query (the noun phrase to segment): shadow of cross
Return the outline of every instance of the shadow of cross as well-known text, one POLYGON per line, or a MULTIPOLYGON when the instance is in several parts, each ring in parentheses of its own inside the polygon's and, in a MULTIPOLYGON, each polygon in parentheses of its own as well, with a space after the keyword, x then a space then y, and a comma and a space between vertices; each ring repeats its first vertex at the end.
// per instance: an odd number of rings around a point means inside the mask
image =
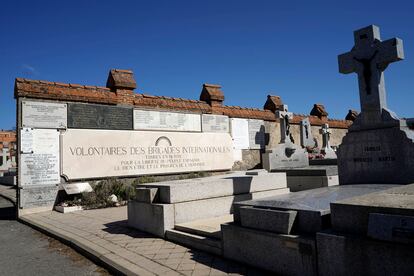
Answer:
POLYGON ((377 121, 381 120, 382 109, 387 108, 386 101, 386 95, 383 71, 385 70, 390 63, 404 59, 403 46, 402 40, 398 38, 394 38, 381 42, 379 26, 371 25, 370 26, 354 31, 354 39, 355 45, 350 52, 345 53, 338 56, 339 72, 345 74, 354 73, 358 74, 359 89, 361 108, 361 112, 365 118, 362 120, 377 121))

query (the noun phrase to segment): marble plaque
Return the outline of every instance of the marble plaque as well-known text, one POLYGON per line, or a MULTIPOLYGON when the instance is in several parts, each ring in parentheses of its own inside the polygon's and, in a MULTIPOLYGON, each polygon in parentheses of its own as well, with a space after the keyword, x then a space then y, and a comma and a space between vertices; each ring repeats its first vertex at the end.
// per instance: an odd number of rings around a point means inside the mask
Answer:
POLYGON ((22 126, 25 127, 50 128, 67 128, 67 104, 59 103, 55 103, 35 101, 22 101, 22 126))
POLYGON ((23 153, 33 153, 33 129, 29 128, 22 128, 20 132, 20 138, 21 136, 20 143, 20 152, 23 153))
POLYGON ((133 109, 125 107, 102 105, 73 103, 68 103, 68 128, 93 129, 102 129, 125 130, 132 130, 133 126, 133 109))
POLYGON ((89 183, 87 182, 80 182, 78 183, 66 183, 62 184, 62 186, 67 194, 79 194, 85 192, 92 192, 93 190, 89 183))
POLYGON ((228 133, 229 131, 229 118, 228 116, 218 115, 202 114, 202 131, 205 132, 221 132, 228 133))
POLYGON ((41 185, 51 185, 60 183, 60 175, 59 136, 59 132, 55 129, 27 129, 31 132, 31 136, 27 134, 21 136, 21 144, 25 146, 26 149, 32 149, 32 151, 25 153, 21 153, 20 158, 20 164, 19 168, 20 172, 20 186, 41 185))
POLYGON ((249 136, 248 119, 233 118, 232 117, 230 121, 231 123, 231 133, 233 141, 233 148, 236 149, 249 149, 249 136))
POLYGON ((201 115, 199 114, 182 113, 161 111, 139 110, 134 110, 134 129, 139 130, 155 130, 182 131, 197 132, 201 132, 201 115))
POLYGON ((82 179, 152 174, 162 174, 197 171, 206 171, 229 170, 233 164, 233 154, 231 136, 226 133, 190 133, 168 132, 140 131, 83 130, 79 129, 69 129, 61 136, 62 144, 61 150, 62 164, 62 174, 68 179, 82 179))
POLYGON ((24 208, 31 208, 49 206, 53 206, 56 200, 58 192, 58 186, 56 185, 40 187, 27 187, 20 189, 19 194, 19 207, 24 208))
POLYGON ((249 141, 249 148, 252 149, 261 149, 265 147, 265 129, 264 122, 263 120, 249 119, 248 121, 249 141))

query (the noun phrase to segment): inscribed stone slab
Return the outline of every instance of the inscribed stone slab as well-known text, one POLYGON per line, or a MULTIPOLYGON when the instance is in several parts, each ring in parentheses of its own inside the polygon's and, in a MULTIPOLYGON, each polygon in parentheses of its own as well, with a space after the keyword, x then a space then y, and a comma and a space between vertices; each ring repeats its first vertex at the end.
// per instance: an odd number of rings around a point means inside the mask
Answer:
POLYGON ((202 131, 205 132, 221 132, 228 133, 229 131, 229 118, 228 116, 218 115, 202 114, 202 131))
POLYGON ((68 128, 95 129, 103 129, 126 130, 132 130, 133 126, 133 121, 132 108, 113 106, 99 105, 91 104, 69 103, 68 106, 68 128))
POLYGON ((59 103, 55 103, 35 101, 22 101, 22 126, 25 127, 51 128, 67 128, 67 104, 59 103))
POLYGON ((234 149, 248 149, 249 147, 249 136, 248 119, 235 118, 231 118, 230 123, 231 121, 231 133, 233 141, 233 145, 234 149))
POLYGON ((32 132, 32 138, 28 135, 21 137, 21 144, 26 144, 25 148, 30 148, 33 150, 29 153, 21 153, 21 160, 19 168, 20 170, 20 182, 21 186, 34 185, 51 185, 60 183, 60 170, 59 141, 59 132, 55 129, 24 129, 22 131, 28 131, 32 132), (25 141, 25 137, 30 137, 31 140, 25 141), (30 141, 32 141, 32 145, 30 147, 30 141))
POLYGON ((264 121, 262 120, 249 119, 248 121, 249 141, 249 148, 252 149, 261 149, 265 147, 265 130, 264 121))
POLYGON ((56 200, 57 195, 58 191, 58 186, 54 185, 39 187, 26 187, 20 190, 19 194, 20 208, 30 208, 46 206, 53 206, 56 200))
POLYGON ((178 131, 182 131, 201 132, 201 115, 199 114, 182 113, 174 112, 159 111, 141 110, 134 110, 134 129, 139 130, 159 130, 178 131))
POLYGON ((182 172, 225 170, 231 169, 233 162, 232 140, 228 133, 188 133, 168 132, 134 131, 89 130, 69 129, 62 136, 62 146, 61 150, 63 175, 70 179, 81 179, 120 176, 154 174, 162 174, 182 172))

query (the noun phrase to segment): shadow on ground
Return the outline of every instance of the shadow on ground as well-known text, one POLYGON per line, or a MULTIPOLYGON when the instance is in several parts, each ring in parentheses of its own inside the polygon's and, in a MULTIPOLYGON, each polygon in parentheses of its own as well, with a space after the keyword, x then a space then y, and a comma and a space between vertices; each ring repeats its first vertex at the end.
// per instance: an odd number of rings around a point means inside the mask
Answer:
MULTIPOLYGON (((211 267, 212 271, 215 271, 220 274, 223 273, 237 275, 276 275, 250 266, 249 266, 233 261, 225 259, 219 256, 214 255, 198 250, 192 249, 188 249, 187 253, 191 254, 191 259, 198 263, 202 264, 206 266, 211 267)), ((159 239, 159 237, 154 236, 154 235, 137 230, 128 226, 127 220, 122 220, 104 224, 106 228, 102 230, 108 233, 117 235, 127 235, 133 238, 147 239, 159 239)), ((152 260, 157 262, 160 260, 152 260)))
POLYGON ((8 199, 4 198, 5 197, 0 196, 0 220, 15 220, 16 218, 16 208, 14 203, 8 199))

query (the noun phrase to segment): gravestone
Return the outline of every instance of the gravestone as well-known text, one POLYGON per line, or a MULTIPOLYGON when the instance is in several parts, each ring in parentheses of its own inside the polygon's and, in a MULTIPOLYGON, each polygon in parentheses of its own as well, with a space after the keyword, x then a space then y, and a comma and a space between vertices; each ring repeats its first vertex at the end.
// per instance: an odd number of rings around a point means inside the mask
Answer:
POLYGON ((406 120, 399 119, 396 114, 387 109, 384 76, 384 71, 390 63, 404 59, 402 39, 397 38, 381 41, 378 27, 372 25, 354 32, 355 45, 350 52, 338 56, 339 72, 346 74, 355 72, 358 76, 361 111, 350 128, 338 150, 338 168, 340 184, 381 183, 405 184, 414 182, 414 146, 413 142, 414 132, 407 127, 406 120))
POLYGON ((249 148, 252 149, 263 149, 265 146, 265 129, 264 122, 263 120, 249 119, 248 121, 249 141, 249 148))
POLYGON ((178 131, 201 132, 201 114, 190 113, 170 112, 165 111, 147 110, 142 110, 134 109, 134 130, 157 130, 178 131))
POLYGON ((294 144, 290 130, 290 124, 289 120, 293 117, 292 113, 288 111, 287 105, 281 105, 279 110, 276 111, 276 116, 280 119, 281 139, 279 145, 272 149, 266 151, 263 155, 263 166, 266 170, 271 171, 287 168, 304 167, 309 165, 308 155, 306 150, 294 144))
POLYGON ((312 135, 311 129, 311 125, 309 119, 310 118, 306 118, 300 121, 300 127, 301 143, 302 147, 307 148, 313 148, 317 146, 314 138, 312 135))
POLYGON ((326 159, 336 159, 337 157, 335 152, 332 148, 330 144, 330 137, 331 131, 328 124, 323 124, 320 130, 320 132, 322 135, 323 145, 321 151, 323 152, 325 160, 326 159))

